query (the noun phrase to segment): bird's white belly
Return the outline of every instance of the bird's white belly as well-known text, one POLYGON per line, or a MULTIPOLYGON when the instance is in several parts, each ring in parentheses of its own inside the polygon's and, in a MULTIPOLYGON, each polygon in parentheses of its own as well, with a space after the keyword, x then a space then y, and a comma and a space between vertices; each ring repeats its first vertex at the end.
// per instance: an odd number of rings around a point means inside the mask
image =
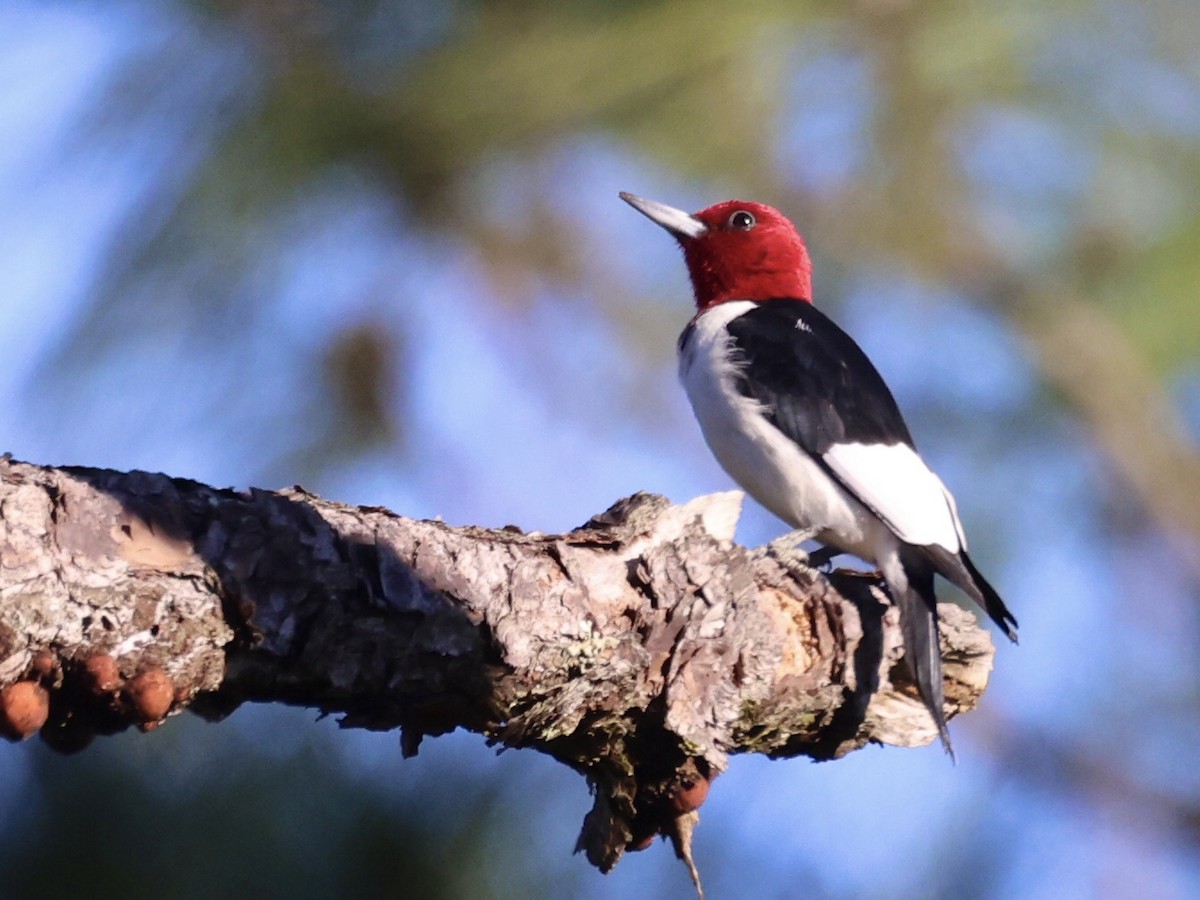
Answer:
MULTIPOLYGON (((738 314, 735 309, 709 311, 698 322, 680 360, 680 375, 709 448, 729 475, 763 506, 795 528, 817 529, 817 539, 868 560, 874 560, 882 543, 894 541, 884 525, 836 483, 805 451, 768 421, 759 403, 737 392, 724 324, 738 314)), ((741 303, 729 303, 722 306, 739 307, 741 303)))

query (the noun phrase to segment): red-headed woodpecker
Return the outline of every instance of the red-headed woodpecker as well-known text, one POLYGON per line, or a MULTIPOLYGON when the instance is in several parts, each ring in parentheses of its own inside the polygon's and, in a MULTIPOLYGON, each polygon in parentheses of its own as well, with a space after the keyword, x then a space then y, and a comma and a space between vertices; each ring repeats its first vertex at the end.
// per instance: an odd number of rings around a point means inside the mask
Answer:
POLYGON ((811 263, 805 244, 792 223, 774 208, 753 202, 725 201, 693 214, 622 192, 621 198, 676 237, 683 250, 698 310, 679 338, 680 376, 707 443, 724 469, 752 496, 781 519, 837 551, 851 553, 877 566, 900 613, 906 660, 947 752, 952 752, 945 714, 933 575, 940 574, 965 591, 1014 642, 1017 622, 971 561, 953 497, 918 454, 898 406, 881 376, 854 340, 812 305, 811 263))

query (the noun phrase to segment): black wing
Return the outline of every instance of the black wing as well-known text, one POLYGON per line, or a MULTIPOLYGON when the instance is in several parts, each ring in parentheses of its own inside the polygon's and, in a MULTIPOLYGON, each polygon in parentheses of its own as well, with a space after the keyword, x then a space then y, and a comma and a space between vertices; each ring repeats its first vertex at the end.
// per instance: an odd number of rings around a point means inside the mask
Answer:
MULTIPOLYGON (((823 456, 833 445, 851 443, 915 446, 895 400, 878 371, 850 336, 811 304, 789 299, 777 299, 763 302, 729 323, 738 372, 737 390, 764 405, 767 418, 808 453, 840 484, 889 524, 897 534, 904 534, 905 517, 890 503, 880 503, 891 494, 879 488, 879 476, 887 477, 887 473, 865 473, 859 479, 841 477, 823 456)), ((996 592, 974 566, 964 550, 949 551, 939 545, 923 545, 915 548, 925 554, 934 568, 969 594, 1015 642, 1017 622, 996 592)), ((945 492, 939 480, 934 482, 937 493, 929 493, 929 501, 939 513, 951 516, 960 534, 961 527, 945 492)))
POLYGON ((772 299, 759 304, 727 325, 740 375, 735 386, 744 395, 762 403, 771 422, 818 460, 835 443, 914 444, 892 393, 872 363, 852 338, 810 303, 789 299, 772 299))

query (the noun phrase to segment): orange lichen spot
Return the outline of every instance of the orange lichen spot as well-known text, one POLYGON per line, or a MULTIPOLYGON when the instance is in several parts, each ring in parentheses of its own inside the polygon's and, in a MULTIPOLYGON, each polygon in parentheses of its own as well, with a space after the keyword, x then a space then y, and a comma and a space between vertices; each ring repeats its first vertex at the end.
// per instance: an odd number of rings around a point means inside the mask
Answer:
POLYGON ((52 683, 56 680, 59 670, 59 664, 57 656, 48 649, 40 649, 33 655, 30 665, 30 674, 36 677, 40 682, 52 683))
POLYGON ((84 674, 88 688, 95 694, 101 695, 114 693, 121 685, 122 678, 116 660, 108 654, 101 653, 89 657, 84 664, 84 674))
POLYGON ((22 740, 32 735, 42 728, 49 716, 49 692, 35 681, 20 681, 0 689, 0 730, 5 736, 15 740, 22 740))
POLYGON ((657 832, 652 832, 639 839, 630 842, 627 849, 632 852, 639 852, 648 849, 653 843, 657 836, 657 832))
POLYGON ((699 808, 705 801, 708 795, 711 782, 706 779, 698 777, 695 780, 683 783, 674 793, 671 798, 671 808, 678 815, 689 813, 699 808))
POLYGON ((143 723, 159 722, 170 709, 174 699, 174 687, 167 673, 159 666, 154 665, 147 668, 125 684, 124 693, 138 720, 143 723))

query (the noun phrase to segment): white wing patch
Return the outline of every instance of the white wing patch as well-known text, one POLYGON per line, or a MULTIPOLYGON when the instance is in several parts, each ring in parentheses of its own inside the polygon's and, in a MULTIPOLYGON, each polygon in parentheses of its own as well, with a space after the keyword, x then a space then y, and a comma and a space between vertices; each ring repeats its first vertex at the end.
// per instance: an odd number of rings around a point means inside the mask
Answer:
POLYGON ((952 497, 938 477, 912 448, 904 444, 871 444, 849 443, 832 445, 823 455, 824 462, 862 503, 875 512, 897 536, 908 543, 919 545, 936 544, 954 553, 966 547, 952 497))

